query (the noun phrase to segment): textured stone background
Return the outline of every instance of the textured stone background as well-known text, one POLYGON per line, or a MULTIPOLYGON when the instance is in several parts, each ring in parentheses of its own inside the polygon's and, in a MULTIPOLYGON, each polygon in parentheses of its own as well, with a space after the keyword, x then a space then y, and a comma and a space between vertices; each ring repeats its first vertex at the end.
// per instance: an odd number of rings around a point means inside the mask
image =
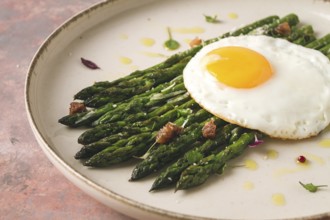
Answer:
POLYGON ((50 163, 36 142, 27 120, 24 103, 24 84, 29 64, 38 48, 46 37, 57 27, 73 15, 101 0, 0 0, 0 98, 1 102, 0 117, 0 219, 49 219, 99 219, 126 220, 131 219, 99 203, 87 195, 72 184, 50 163))

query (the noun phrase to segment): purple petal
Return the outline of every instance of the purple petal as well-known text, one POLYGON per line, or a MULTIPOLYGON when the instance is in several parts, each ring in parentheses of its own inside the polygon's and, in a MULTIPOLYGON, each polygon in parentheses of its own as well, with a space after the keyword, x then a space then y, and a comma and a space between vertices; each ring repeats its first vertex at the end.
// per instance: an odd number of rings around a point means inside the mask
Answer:
POLYGON ((251 147, 255 147, 263 143, 265 142, 263 140, 259 140, 256 135, 255 137, 255 141, 248 146, 251 147))
POLYGON ((81 62, 87 67, 91 69, 100 69, 100 67, 99 67, 93 62, 89 60, 82 58, 81 57, 81 62))

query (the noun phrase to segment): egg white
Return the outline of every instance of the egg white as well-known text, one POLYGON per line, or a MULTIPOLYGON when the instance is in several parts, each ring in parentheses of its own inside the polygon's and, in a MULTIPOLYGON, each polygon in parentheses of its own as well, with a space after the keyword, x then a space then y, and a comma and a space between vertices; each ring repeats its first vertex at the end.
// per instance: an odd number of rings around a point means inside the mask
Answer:
POLYGON ((325 128, 329 124, 330 116, 330 62, 328 58, 318 51, 293 44, 285 40, 264 36, 239 36, 226 38, 205 46, 192 58, 183 71, 184 82, 185 86, 193 99, 205 109, 217 116, 229 122, 245 127, 258 130, 272 137, 284 139, 302 139, 316 135, 325 128), (274 72, 273 76, 267 81, 253 88, 245 89, 239 89, 230 87, 219 82, 209 73, 205 67, 205 58, 206 54, 213 50, 225 46, 239 46, 251 49, 263 55, 270 63, 274 72))

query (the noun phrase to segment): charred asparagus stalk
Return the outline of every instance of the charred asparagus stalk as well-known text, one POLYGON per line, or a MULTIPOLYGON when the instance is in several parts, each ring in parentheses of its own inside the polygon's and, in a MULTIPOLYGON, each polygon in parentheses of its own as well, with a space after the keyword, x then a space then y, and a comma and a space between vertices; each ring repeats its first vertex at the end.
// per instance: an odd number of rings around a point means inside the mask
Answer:
POLYGON ((224 166, 227 162, 236 157, 242 154, 249 144, 254 141, 256 133, 251 132, 249 133, 244 133, 237 141, 232 144, 227 146, 223 151, 221 151, 217 154, 213 154, 201 159, 198 163, 191 165, 183 171, 178 181, 176 186, 176 190, 188 189, 189 188, 200 185, 206 181, 210 175, 219 172, 221 173, 224 166))
MULTIPOLYGON (((206 122, 198 123, 193 125, 189 131, 186 131, 178 137, 168 144, 162 144, 149 154, 149 156, 135 167, 132 173, 131 177, 131 181, 140 179, 152 173, 157 171, 165 166, 165 165, 181 156, 181 155, 192 147, 193 143, 201 139, 202 137, 202 129, 205 123, 206 122)), ((220 125, 225 122, 220 119, 214 119, 216 124, 220 125)))
POLYGON ((216 138, 207 140, 201 145, 191 150, 186 152, 183 157, 182 157, 172 164, 156 178, 150 190, 151 191, 160 189, 166 187, 170 186, 178 181, 180 177, 181 172, 188 167, 188 166, 198 162, 201 159, 210 153, 216 148, 221 148, 221 145, 225 144, 228 141, 232 134, 233 129, 237 127, 232 124, 228 124, 223 127, 220 132, 217 132, 216 138))

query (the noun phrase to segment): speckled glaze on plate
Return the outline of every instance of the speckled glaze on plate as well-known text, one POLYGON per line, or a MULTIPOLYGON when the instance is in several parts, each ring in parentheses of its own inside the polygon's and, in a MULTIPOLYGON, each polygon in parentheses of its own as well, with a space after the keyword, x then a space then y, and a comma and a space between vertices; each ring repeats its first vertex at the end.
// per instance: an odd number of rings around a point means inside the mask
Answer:
POLYGON ((42 149, 55 166, 69 179, 89 195, 127 215, 140 219, 299 219, 330 218, 330 131, 326 129, 320 136, 308 140, 295 142, 279 141, 269 141, 258 148, 249 149, 244 155, 231 162, 232 167, 224 175, 212 177, 203 185, 192 190, 174 192, 172 188, 155 193, 148 192, 155 176, 133 183, 128 181, 136 160, 105 169, 92 169, 85 167, 72 157, 81 147, 76 141, 83 129, 70 129, 58 123, 58 119, 68 113, 68 108, 74 93, 96 81, 112 80, 129 73, 136 69, 142 69, 160 62, 170 55, 177 52, 166 51, 162 46, 167 37, 166 27, 170 27, 174 38, 181 43, 181 51, 190 48, 187 42, 197 36, 203 39, 215 37, 240 26, 270 15, 282 16, 292 12, 297 14, 303 23, 312 24, 319 37, 330 32, 330 3, 322 0, 236 0, 202 1, 192 0, 170 1, 150 0, 117 0, 102 2, 77 15, 58 28, 44 43, 37 53, 30 66, 26 83, 26 105, 32 129, 42 149), (329 185, 316 193, 310 193, 299 185, 299 181, 329 185), (81 57, 94 61, 102 69, 91 70, 83 66, 80 61, 81 57), (216 15, 221 22, 214 24, 206 23, 203 15, 216 15), (300 155, 307 157, 308 163, 304 165, 296 164, 296 158, 300 155))

